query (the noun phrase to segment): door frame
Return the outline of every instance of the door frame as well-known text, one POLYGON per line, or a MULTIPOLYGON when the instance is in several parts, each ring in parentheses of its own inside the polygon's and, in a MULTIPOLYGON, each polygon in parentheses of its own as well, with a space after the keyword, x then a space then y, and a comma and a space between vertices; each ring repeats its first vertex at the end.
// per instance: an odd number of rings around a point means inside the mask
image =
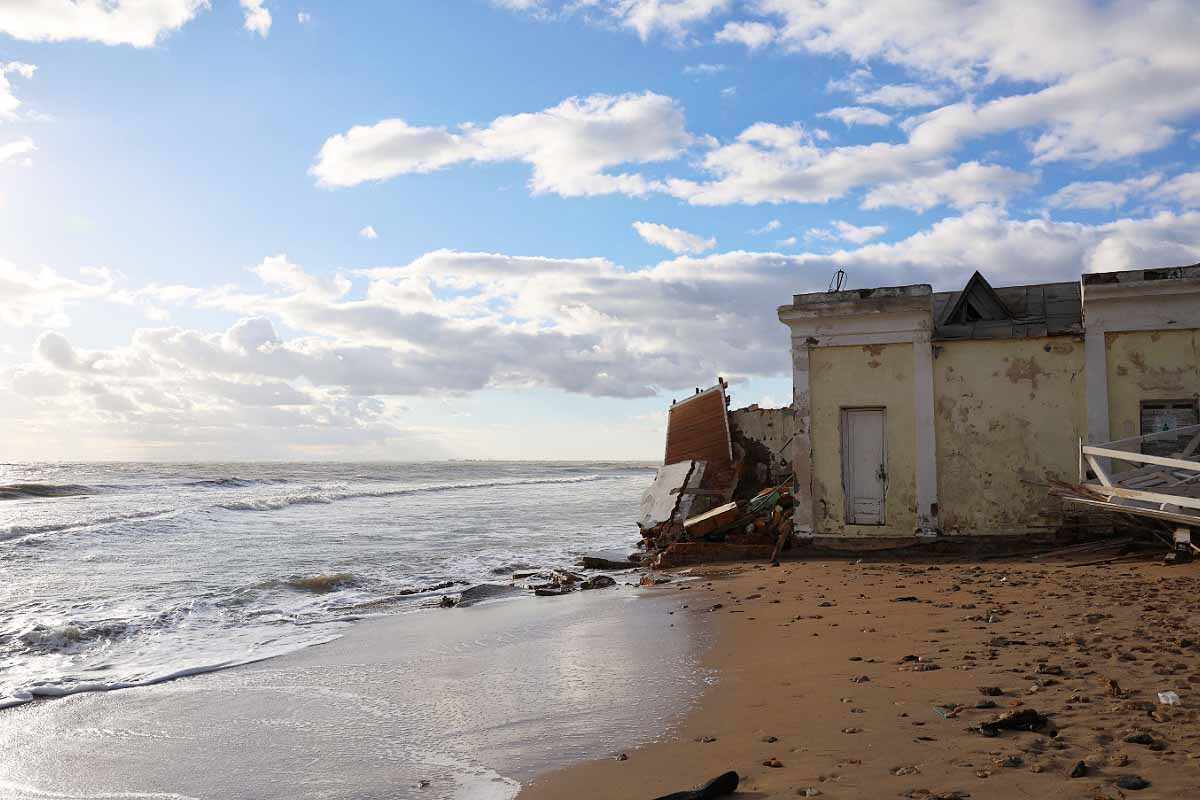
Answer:
POLYGON ((887 415, 887 406, 839 406, 839 412, 841 431, 841 464, 843 491, 845 524, 864 525, 872 527, 880 527, 886 525, 886 501, 889 478, 887 442, 888 438, 887 415), (881 419, 882 429, 881 455, 884 472, 880 502, 879 522, 875 523, 860 523, 855 521, 853 491, 853 460, 851 456, 849 415, 855 412, 879 412, 881 419))

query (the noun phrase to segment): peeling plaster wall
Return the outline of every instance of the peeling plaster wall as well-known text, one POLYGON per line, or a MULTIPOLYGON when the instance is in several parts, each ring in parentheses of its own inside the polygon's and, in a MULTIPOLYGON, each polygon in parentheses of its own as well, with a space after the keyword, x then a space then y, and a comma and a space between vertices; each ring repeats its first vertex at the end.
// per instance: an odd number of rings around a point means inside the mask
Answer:
POLYGON ((1142 400, 1180 400, 1200 397, 1200 330, 1186 330, 1117 332, 1105 334, 1109 404, 1109 423, 1111 438, 1115 440, 1140 435, 1140 405, 1142 400))
POLYGON ((733 410, 729 415, 730 426, 736 434, 760 446, 770 453, 770 469, 769 480, 779 482, 792 473, 790 444, 796 432, 795 412, 793 407, 775 408, 762 408, 751 406, 746 408, 733 410))
POLYGON ((917 526, 916 505, 916 444, 914 431, 915 397, 913 382, 914 353, 911 343, 813 348, 810 355, 810 376, 812 415, 813 488, 816 531, 821 534, 870 537, 887 536, 912 536, 917 526), (885 499, 885 525, 848 525, 842 480, 841 409, 855 407, 886 407, 888 481, 885 499))
POLYGON ((1074 482, 1078 473, 1078 438, 1086 436, 1087 424, 1083 342, 1070 337, 940 342, 935 349, 934 371, 939 495, 942 529, 947 534, 1010 534, 1062 523, 1061 502, 1047 496, 1046 476, 1074 482))

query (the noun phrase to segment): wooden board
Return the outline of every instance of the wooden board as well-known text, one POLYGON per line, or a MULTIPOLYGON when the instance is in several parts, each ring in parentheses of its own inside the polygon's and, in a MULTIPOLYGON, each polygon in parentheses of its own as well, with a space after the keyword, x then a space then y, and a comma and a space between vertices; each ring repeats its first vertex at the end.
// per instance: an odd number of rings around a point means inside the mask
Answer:
POLYGON ((732 445, 727 415, 726 399, 723 386, 718 385, 673 405, 669 411, 664 463, 668 465, 687 460, 702 460, 716 465, 732 463, 732 445))

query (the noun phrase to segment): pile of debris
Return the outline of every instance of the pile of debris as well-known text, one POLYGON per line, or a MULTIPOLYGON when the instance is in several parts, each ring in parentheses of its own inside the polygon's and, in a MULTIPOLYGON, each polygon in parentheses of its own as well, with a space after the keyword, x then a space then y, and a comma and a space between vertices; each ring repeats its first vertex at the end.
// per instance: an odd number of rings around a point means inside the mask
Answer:
POLYGON ((471 586, 456 594, 447 594, 440 597, 436 603, 444 608, 464 607, 482 602, 532 593, 537 596, 552 597, 568 594, 577 590, 588 590, 614 587, 618 585, 617 579, 605 572, 633 571, 639 567, 639 563, 631 558, 613 554, 601 554, 582 557, 576 564, 582 571, 576 569, 527 567, 520 565, 511 573, 511 584, 484 583, 471 586))
POLYGON ((1192 425, 1096 445, 1079 445, 1081 481, 1077 484, 1056 481, 1051 493, 1075 505, 1115 513, 1161 536, 1172 548, 1167 561, 1190 561, 1200 549, 1192 543, 1191 531, 1200 529, 1200 425, 1192 425), (1125 469, 1115 469, 1114 463, 1127 465, 1125 469))
POLYGON ((792 543, 792 519, 793 501, 790 477, 775 486, 760 486, 764 471, 749 468, 752 462, 744 448, 734 442, 729 425, 727 385, 721 378, 716 385, 670 406, 664 466, 659 469, 652 484, 643 497, 639 522, 642 540, 639 546, 647 552, 641 563, 657 569, 724 560, 770 559, 774 562, 792 543))

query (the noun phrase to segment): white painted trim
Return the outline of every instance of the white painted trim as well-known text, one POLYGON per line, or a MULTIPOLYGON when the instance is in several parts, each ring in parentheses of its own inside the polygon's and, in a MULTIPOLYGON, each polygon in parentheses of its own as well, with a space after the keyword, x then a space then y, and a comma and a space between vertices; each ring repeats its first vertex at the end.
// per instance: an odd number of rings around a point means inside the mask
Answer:
POLYGON ((812 418, 810 384, 810 348, 801 341, 797 344, 794 339, 792 348, 793 366, 793 401, 795 417, 795 432, 791 445, 791 460, 794 478, 794 501, 793 524, 796 535, 808 539, 814 535, 816 517, 814 503, 813 478, 813 459, 811 437, 812 418))
POLYGON ((1101 488, 1097 487, 1095 490, 1106 495, 1155 503, 1165 506, 1173 506, 1184 508, 1200 509, 1200 498, 1194 498, 1189 496, 1168 494, 1144 490, 1132 489, 1114 485, 1101 488))
POLYGON ((816 317, 805 314, 780 313, 780 318, 791 330, 793 343, 802 342, 812 347, 851 346, 912 342, 920 335, 930 335, 932 328, 932 312, 930 307, 922 311, 898 311, 865 315, 859 314, 836 317, 816 317))
POLYGON ((1158 465, 1176 469, 1200 472, 1200 462, 1145 454, 1094 446, 1086 446, 1082 449, 1085 455, 1098 456, 1104 456, 1133 463, 1141 463, 1158 465))
POLYGON ((936 536, 940 528, 938 505, 938 466, 937 461, 934 382, 931 343, 927 334, 915 339, 912 346, 914 359, 913 380, 915 399, 916 477, 918 536, 936 536))
POLYGON ((1109 440, 1110 436, 1107 360, 1107 349, 1104 331, 1089 327, 1085 335, 1084 347, 1085 353, 1085 371, 1088 443, 1093 444, 1100 444, 1109 440))
POLYGON ((917 503, 918 535, 935 535, 940 526, 933 510, 937 505, 937 457, 931 337, 933 329, 932 296, 927 293, 913 296, 850 299, 780 307, 778 317, 791 331, 793 360, 794 398, 797 426, 792 462, 796 473, 796 509, 794 523, 797 536, 812 537, 815 532, 815 519, 811 428, 812 418, 809 355, 817 348, 910 343, 914 354, 913 378, 915 398, 913 423, 917 440, 917 503))
POLYGON ((1190 278, 1105 284, 1082 284, 1082 299, 1086 333, 1109 332, 1190 329, 1200 328, 1200 279, 1190 278))

